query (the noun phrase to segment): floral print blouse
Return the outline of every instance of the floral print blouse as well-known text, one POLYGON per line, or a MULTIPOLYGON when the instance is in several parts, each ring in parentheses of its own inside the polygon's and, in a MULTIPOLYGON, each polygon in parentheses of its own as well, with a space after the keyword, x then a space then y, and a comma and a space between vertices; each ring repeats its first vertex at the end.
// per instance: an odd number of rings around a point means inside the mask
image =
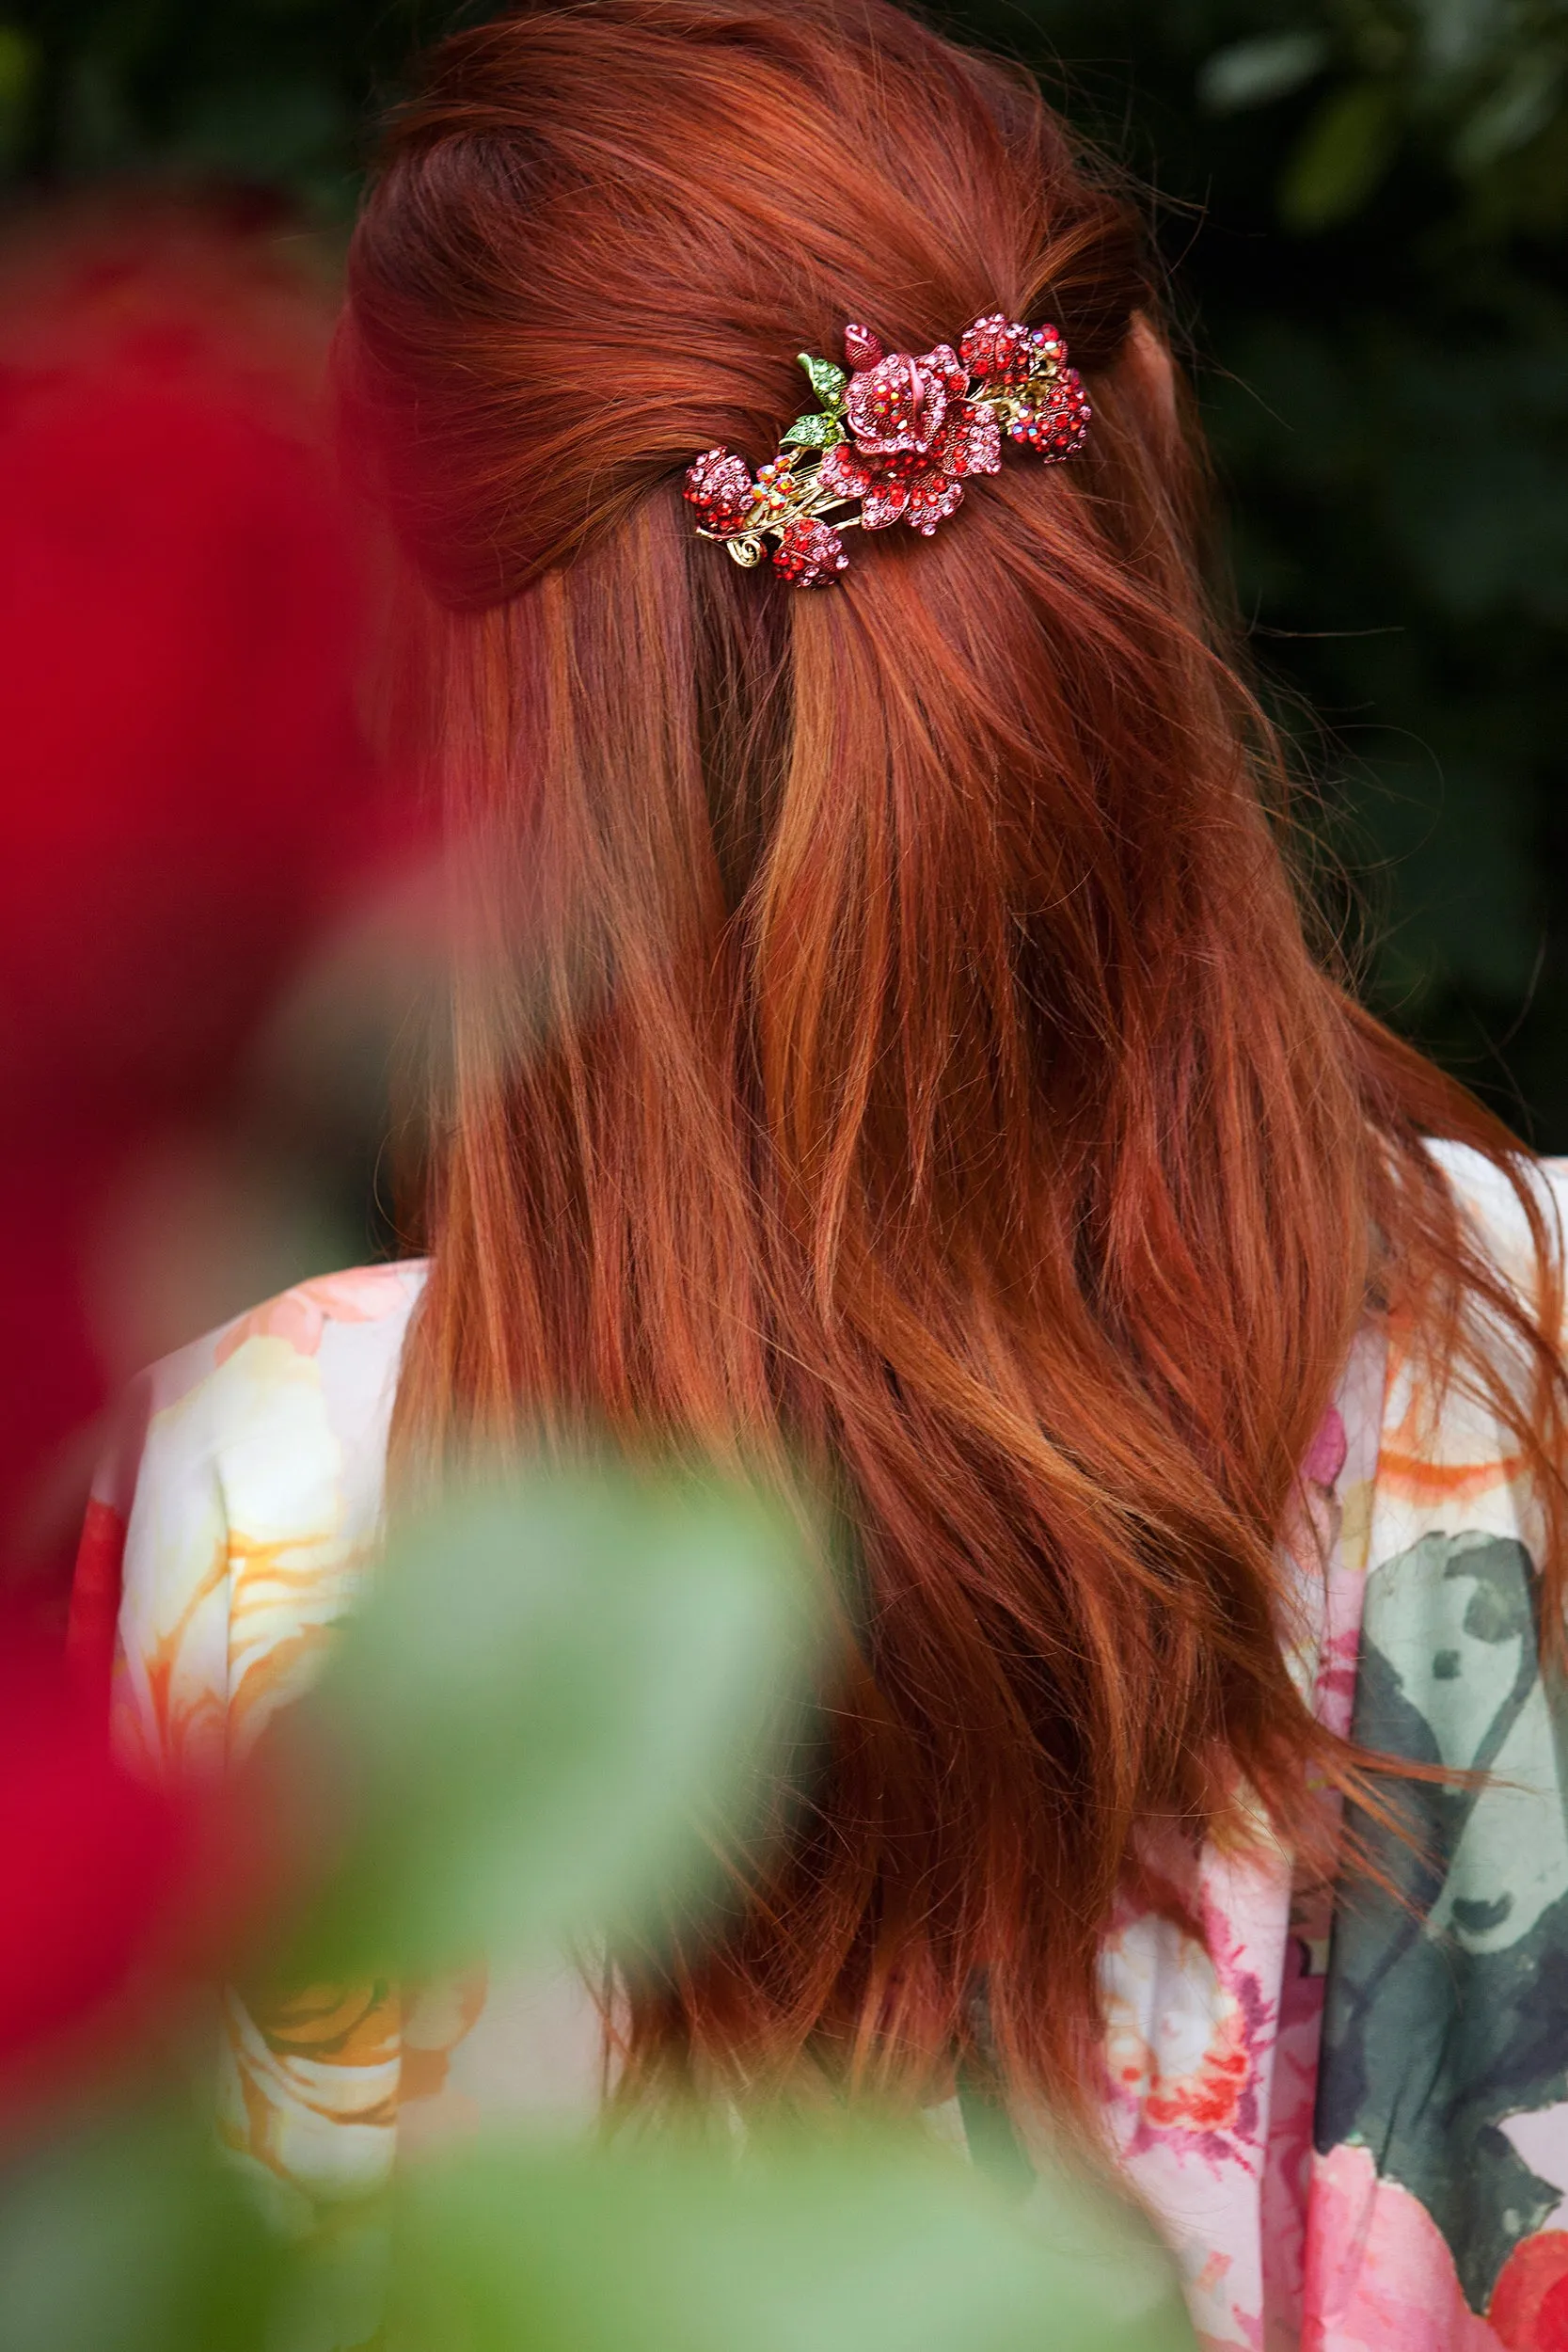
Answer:
MULTIPOLYGON (((1201 2342, 1214 2352, 1562 2352, 1568 2345, 1568 1700, 1539 1662, 1539 1527, 1501 1430, 1454 1385, 1434 1392, 1408 1332, 1368 1327, 1304 1468, 1307 1518, 1287 1544, 1301 1601, 1293 1660, 1325 1721, 1386 1754, 1489 1771, 1481 1787, 1422 1788, 1425 1864, 1394 1847, 1384 1856, 1403 1900, 1363 1887, 1340 1905, 1300 1897, 1288 1855, 1260 1825, 1253 1843, 1205 1851, 1173 1903, 1117 1916, 1104 1945, 1106 2121, 1130 2181, 1175 2251, 1201 2342)), ((395 1263, 308 1282, 162 1363, 139 1382, 94 1489, 76 1591, 74 1639, 113 1657, 113 1708, 122 1746, 157 1773, 238 1756, 306 1681, 375 1548, 389 1410, 421 1266, 395 1263)), ((598 2016, 566 1967, 549 1979, 485 1976, 426 1988, 328 1987, 262 2015, 231 1992, 223 2017, 221 2128, 238 2154, 306 2200, 378 2183, 408 2150, 499 2112, 589 2116, 602 2081, 598 2016)), ((1433 1147, 1499 1264, 1528 1281, 1524 1224, 1506 1184, 1472 1153, 1433 1147)), ((1541 1180, 1568 1206, 1568 1163, 1541 1180)), ((932 2122, 961 2135, 962 2102, 932 2122)))

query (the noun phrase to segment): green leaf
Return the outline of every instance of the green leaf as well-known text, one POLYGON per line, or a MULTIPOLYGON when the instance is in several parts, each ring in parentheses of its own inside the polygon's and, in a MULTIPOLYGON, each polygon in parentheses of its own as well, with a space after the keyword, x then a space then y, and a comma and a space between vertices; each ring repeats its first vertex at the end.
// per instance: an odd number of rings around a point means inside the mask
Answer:
POLYGON ((832 408, 841 404, 848 380, 846 371, 833 363, 801 352, 798 357, 811 382, 814 390, 826 407, 832 408))
POLYGON ((647 1912, 700 1894, 712 1868, 707 1841, 744 1838, 772 1794, 778 1741, 795 1734, 811 1628, 797 1530, 747 1490, 672 1476, 657 1478, 608 1464, 572 1471, 540 1469, 515 1483, 461 1493, 431 1518, 398 1533, 319 1690, 281 1732, 281 1786, 312 1788, 341 1818, 341 1866, 287 1953, 289 1969, 335 1977, 402 1974, 643 1925, 647 1912))
POLYGON ((1259 37, 1233 43, 1212 56, 1200 69, 1196 80, 1197 96, 1208 110, 1214 113, 1237 112, 1273 101, 1298 88, 1322 70, 1328 57, 1328 42, 1322 33, 1299 31, 1259 37))
MULTIPOLYGON (((1507 0, 1421 0, 1415 13, 1418 43, 1418 69, 1429 75, 1450 77, 1474 72, 1515 44, 1528 11, 1508 6, 1507 0)), ((1363 43, 1370 26, 1360 27, 1363 43)))
POLYGON ((927 2132, 861 2127, 751 2139, 744 2151, 676 2136, 601 2154, 535 2152, 496 2144, 409 2169, 399 2211, 391 2337, 403 2352, 515 2352, 517 2346, 568 2345, 580 2352, 864 2352, 872 2345, 911 2352, 1191 2352, 1193 2340, 1166 2254, 1131 2215, 1055 2177, 1032 2192, 1027 2212, 927 2132))
POLYGON ((1495 92, 1466 119, 1452 146, 1455 162, 1461 171, 1470 175, 1482 172, 1501 157, 1526 146, 1546 129, 1561 108, 1567 59, 1537 47, 1521 56, 1495 92))
POLYGON ((783 436, 783 444, 824 448, 844 440, 847 437, 838 418, 830 413, 823 412, 800 417, 783 436))
POLYGON ((1394 93, 1386 84, 1362 81, 1329 97, 1311 121, 1288 167, 1280 190, 1280 208, 1286 226, 1307 233, 1335 226, 1357 213, 1374 193, 1394 159, 1399 141, 1400 117, 1394 93))
POLYGON ((23 2151, 11 2150, 0 2172, 0 2336, 8 2352, 260 2352, 280 2341, 276 2329, 289 2275, 285 2252, 266 2230, 233 2164, 223 2156, 210 2122, 151 2106, 78 2122, 23 2151))

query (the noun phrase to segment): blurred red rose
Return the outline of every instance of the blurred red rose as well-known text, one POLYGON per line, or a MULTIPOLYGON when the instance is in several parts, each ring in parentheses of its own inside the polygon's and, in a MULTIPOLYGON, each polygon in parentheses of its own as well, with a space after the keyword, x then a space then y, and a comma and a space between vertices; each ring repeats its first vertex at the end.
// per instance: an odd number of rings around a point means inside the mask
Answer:
POLYGON ((101 1692, 69 1681, 55 1655, 35 1636, 9 1625, 0 1629, 0 2077, 62 2055, 68 2044, 120 2010, 166 1946, 170 1916, 182 1902, 197 1845, 192 1804, 136 1778, 112 1753, 101 1692))
POLYGON ((303 247, 252 222, 170 204, 71 217, 0 250, 0 726, 6 858, 0 866, 0 1096, 8 1109, 0 1222, 10 1243, 0 1461, 0 1548, 66 1556, 67 1531, 79 1517, 84 1465, 59 1461, 59 1448, 102 1405, 112 1375, 100 1359, 84 1268, 121 1170, 150 1136, 199 1131, 229 1117, 244 1055, 306 945, 393 851, 404 811, 384 789, 358 718, 367 557, 332 459, 324 385, 334 292, 300 260, 303 247))

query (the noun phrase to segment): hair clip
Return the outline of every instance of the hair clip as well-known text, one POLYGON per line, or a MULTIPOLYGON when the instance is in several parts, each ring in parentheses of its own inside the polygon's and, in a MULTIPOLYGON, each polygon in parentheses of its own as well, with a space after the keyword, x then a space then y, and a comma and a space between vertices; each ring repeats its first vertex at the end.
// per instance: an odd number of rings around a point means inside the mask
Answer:
POLYGON ((962 502, 965 477, 999 471, 1003 434, 1053 464, 1082 449, 1092 415, 1078 371, 1068 365, 1066 342, 1054 326, 1025 327, 996 313, 978 319, 965 331, 957 352, 944 343, 921 356, 886 352, 879 337, 856 324, 845 328, 846 369, 805 353, 799 356, 820 405, 790 425, 774 458, 752 478, 743 459, 722 447, 705 452, 687 469, 684 495, 697 512, 699 535, 722 541, 733 560, 746 568, 760 563, 773 539, 772 566, 782 578, 800 588, 831 584, 849 563, 840 533, 858 525, 877 531, 901 519, 927 536, 962 502), (858 506, 860 512, 826 519, 835 509, 858 506))

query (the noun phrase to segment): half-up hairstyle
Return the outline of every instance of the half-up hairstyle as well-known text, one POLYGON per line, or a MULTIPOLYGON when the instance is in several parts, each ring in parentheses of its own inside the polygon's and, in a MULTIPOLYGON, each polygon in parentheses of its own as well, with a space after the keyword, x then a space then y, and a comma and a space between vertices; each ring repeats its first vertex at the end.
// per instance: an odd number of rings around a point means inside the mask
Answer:
POLYGON ((1316 1727, 1284 1664, 1288 1599, 1276 1550, 1302 1463, 1364 1317, 1412 1319, 1508 1419, 1551 1504, 1563 1399, 1554 1295, 1523 1308, 1475 1251, 1422 1137, 1460 1137, 1509 1171, 1547 1265, 1541 1211, 1519 1149, 1471 1100, 1360 1011, 1310 952, 1273 819, 1280 756, 1206 609, 1192 553, 1197 475, 1134 215, 1022 74, 957 47, 882 0, 590 0, 515 10, 436 51, 421 95, 398 116, 354 247, 344 379, 404 541, 430 587, 431 738, 473 883, 430 1207, 435 1263, 402 1380, 393 1449, 405 1473, 479 1431, 569 1447, 584 1430, 816 1472, 852 1529, 822 1752, 728 1916, 623 1987, 628 2077, 782 2087, 810 2072, 927 2087, 972 2038, 979 1984, 1003 2076, 1080 2112, 1092 2101, 1099 1943, 1143 1833, 1223 1826, 1250 1788, 1283 1836, 1323 1859, 1327 1829, 1311 1785, 1357 1786, 1356 1759, 1316 1727), (800 407, 799 350, 836 353, 846 320, 918 352, 990 311, 1062 327, 1095 408, 1088 449, 1055 469, 1010 453, 936 535, 865 533, 839 584, 800 595, 693 535, 681 472, 716 442, 759 458, 800 407), (1508 1386, 1475 1333, 1506 1326, 1524 1374, 1508 1386))

